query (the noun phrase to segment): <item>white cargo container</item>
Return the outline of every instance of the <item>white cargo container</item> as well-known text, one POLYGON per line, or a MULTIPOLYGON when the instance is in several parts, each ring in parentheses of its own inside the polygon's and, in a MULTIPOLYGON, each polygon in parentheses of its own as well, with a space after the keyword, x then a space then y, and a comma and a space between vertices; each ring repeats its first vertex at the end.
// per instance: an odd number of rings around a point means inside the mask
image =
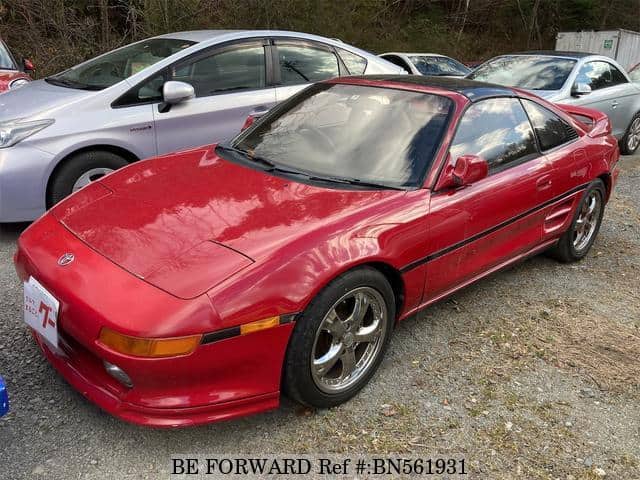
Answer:
POLYGON ((567 32, 558 32, 556 39, 556 51, 567 51, 593 53, 607 56, 614 59, 627 70, 640 63, 640 33, 628 30, 618 29, 619 30, 597 31, 567 32))

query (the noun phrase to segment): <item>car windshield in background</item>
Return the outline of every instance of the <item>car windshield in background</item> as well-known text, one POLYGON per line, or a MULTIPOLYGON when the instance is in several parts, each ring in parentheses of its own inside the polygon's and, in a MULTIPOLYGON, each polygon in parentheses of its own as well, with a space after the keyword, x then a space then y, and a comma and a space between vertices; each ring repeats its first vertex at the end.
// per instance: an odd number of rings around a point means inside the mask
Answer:
POLYGON ((17 70, 17 66, 16 66, 13 58, 5 44, 0 40, 0 69, 11 70, 17 70))
POLYGON ((182 50, 194 44, 196 42, 176 39, 152 39, 129 45, 83 63, 61 73, 47 78, 47 82, 64 87, 93 90, 101 90, 109 87, 182 50))
POLYGON ((628 73, 630 77, 633 82, 640 83, 640 64, 628 73))
POLYGON ((254 127, 234 139, 233 148, 246 153, 248 157, 272 165, 272 169, 288 170, 320 180, 340 182, 359 183, 391 188, 419 187, 427 168, 433 160, 447 126, 452 106, 451 100, 437 95, 375 87, 340 84, 316 84, 290 100, 254 127))
POLYGON ((431 76, 464 76, 470 73, 471 69, 468 68, 461 63, 453 59, 447 57, 429 56, 409 56, 410 60, 420 72, 421 74, 431 76))
POLYGON ((533 90, 560 90, 576 64, 577 60, 545 56, 521 55, 523 56, 502 56, 489 61, 479 67, 468 76, 469 79, 510 86, 533 90))

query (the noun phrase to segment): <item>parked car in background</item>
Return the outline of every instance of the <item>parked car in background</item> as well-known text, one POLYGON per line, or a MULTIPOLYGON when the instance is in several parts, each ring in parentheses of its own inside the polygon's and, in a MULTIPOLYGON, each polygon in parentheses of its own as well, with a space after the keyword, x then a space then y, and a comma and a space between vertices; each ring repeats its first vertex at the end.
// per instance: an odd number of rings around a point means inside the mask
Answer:
POLYGON ((436 76, 463 77, 472 71, 466 66, 462 63, 452 58, 443 55, 430 53, 403 53, 391 52, 378 55, 382 58, 404 69, 407 73, 421 75, 436 76))
MULTIPOLYGON (((23 86, 31 81, 31 77, 27 74, 35 70, 34 66, 30 60, 24 59, 21 65, 15 58, 4 41, 0 38, 0 93, 23 86)), ((0 103, 0 109, 2 108, 0 103)))
POLYGON ((572 52, 529 52, 498 56, 484 63, 466 77, 470 79, 527 89, 539 96, 553 102, 589 107, 606 113, 612 122, 613 134, 619 139, 622 153, 633 154, 640 145, 640 86, 632 81, 624 69, 612 59, 604 56, 572 52))
POLYGON ((276 408, 282 391, 303 404, 324 409, 349 400, 367 383, 381 363, 395 324, 468 284, 531 255, 550 249, 563 262, 577 261, 587 255, 597 235, 605 207, 618 177, 619 150, 605 114, 574 106, 560 108, 526 92, 460 79, 394 75, 335 79, 314 85, 273 109, 229 143, 207 146, 133 164, 93 183, 51 209, 20 236, 15 262, 25 293, 25 318, 46 358, 70 384, 103 409, 129 422, 166 427, 200 424, 276 408), (567 112, 591 118, 591 128, 575 120, 567 112))
POLYGON ((0 222, 32 220, 64 197, 116 169, 139 159, 232 138, 239 131, 249 114, 258 115, 314 82, 338 76, 397 72, 402 69, 378 57, 338 41, 307 34, 281 31, 234 31, 212 30, 168 34, 132 44, 102 55, 56 75, 29 84, 0 98, 0 222))
POLYGON ((629 73, 630 78, 633 82, 640 83, 640 62, 639 64, 632 68, 632 69, 629 73))

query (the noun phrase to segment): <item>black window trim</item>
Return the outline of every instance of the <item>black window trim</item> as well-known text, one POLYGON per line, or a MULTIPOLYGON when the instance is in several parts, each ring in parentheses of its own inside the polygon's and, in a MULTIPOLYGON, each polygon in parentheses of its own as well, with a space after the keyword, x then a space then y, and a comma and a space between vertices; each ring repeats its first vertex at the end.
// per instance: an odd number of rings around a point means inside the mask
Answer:
POLYGON ((273 63, 272 47, 269 38, 261 37, 251 37, 225 42, 208 47, 181 58, 160 70, 150 75, 130 88, 111 103, 111 109, 125 108, 137 106, 160 104, 163 101, 158 99, 138 102, 121 104, 120 102, 132 91, 137 89, 156 76, 160 75, 164 75, 164 82, 168 81, 170 70, 186 63, 195 62, 203 58, 206 58, 214 54, 234 49, 248 45, 257 45, 262 44, 264 49, 265 69, 265 85, 264 87, 241 90, 213 93, 209 95, 197 97, 198 98, 206 98, 219 95, 228 95, 232 93, 238 93, 250 91, 259 91, 274 88, 273 75, 274 70, 273 63))
POLYGON ((290 87, 300 85, 308 85, 319 82, 306 82, 294 84, 282 84, 280 67, 279 64, 278 45, 289 45, 299 47, 315 48, 331 52, 336 58, 338 65, 338 78, 344 76, 349 75, 349 71, 344 63, 337 50, 331 45, 314 40, 297 38, 297 37, 280 36, 276 37, 271 37, 272 49, 273 79, 273 83, 275 87, 290 87))
POLYGON ((537 149, 540 154, 545 155, 552 153, 559 149, 563 148, 576 142, 582 138, 579 133, 572 125, 559 115, 537 102, 528 98, 517 97, 520 102, 534 133, 537 149), (539 136, 523 102, 526 100, 549 112, 557 117, 574 131, 577 137, 555 146, 549 149, 545 150, 542 147, 539 136))
POLYGON ((535 130, 525 110, 520 101, 520 97, 513 95, 496 95, 478 100, 469 102, 460 113, 459 119, 451 136, 451 140, 446 147, 444 160, 438 168, 438 173, 435 175, 433 183, 428 187, 434 195, 449 191, 450 189, 444 189, 436 190, 435 188, 444 173, 445 167, 451 156, 450 151, 451 145, 457 134, 460 127, 461 121, 460 121, 471 107, 483 102, 506 98, 518 101, 524 111, 525 115, 534 135, 534 144, 537 151, 526 155, 513 162, 508 163, 494 169, 489 168, 487 178, 502 172, 539 158, 545 156, 540 150, 535 130))

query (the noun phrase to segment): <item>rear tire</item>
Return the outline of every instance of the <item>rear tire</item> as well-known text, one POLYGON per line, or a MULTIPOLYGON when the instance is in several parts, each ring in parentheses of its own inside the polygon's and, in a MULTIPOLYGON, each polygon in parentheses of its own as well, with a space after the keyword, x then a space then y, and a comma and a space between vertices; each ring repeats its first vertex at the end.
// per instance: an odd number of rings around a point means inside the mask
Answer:
POLYGON ((89 183, 111 172, 128 164, 127 160, 120 156, 111 152, 105 151, 88 151, 77 154, 69 159, 55 172, 53 177, 50 182, 47 195, 47 209, 51 207, 75 191, 89 183))
POLYGON ((568 263, 578 261, 585 257, 593 244, 599 231, 603 216, 604 211, 606 190, 603 181, 599 179, 591 183, 583 195, 576 211, 570 227, 562 236, 558 242, 549 252, 551 256, 562 262, 568 263))
POLYGON ((388 346, 395 320, 395 298, 392 288, 383 274, 371 267, 363 267, 345 273, 334 280, 314 298, 296 323, 286 354, 283 379, 284 389, 288 396, 299 403, 318 408, 332 407, 348 400, 364 387, 377 370, 388 346))
POLYGON ((640 111, 632 119, 628 128, 624 136, 620 142, 620 150, 623 155, 633 155, 637 151, 640 146, 640 111))

